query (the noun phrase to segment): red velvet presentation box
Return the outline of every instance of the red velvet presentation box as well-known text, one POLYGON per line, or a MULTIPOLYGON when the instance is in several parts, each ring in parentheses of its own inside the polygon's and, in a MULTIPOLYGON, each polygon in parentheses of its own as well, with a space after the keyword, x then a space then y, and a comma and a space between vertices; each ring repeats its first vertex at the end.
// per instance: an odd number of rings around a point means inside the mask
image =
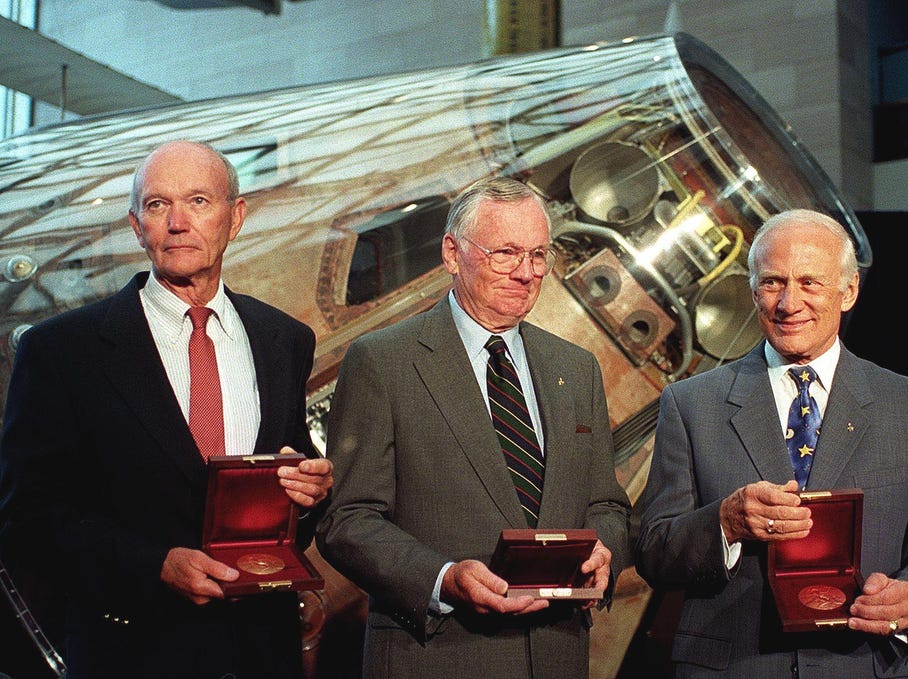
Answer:
POLYGON ((237 581, 222 585, 227 596, 240 596, 279 590, 307 590, 324 588, 324 579, 311 564, 295 541, 299 510, 280 485, 277 475, 277 467, 295 465, 306 457, 302 454, 280 454, 245 456, 212 456, 208 462, 209 473, 203 533, 203 550, 214 558, 239 570, 241 574, 237 581))
POLYGON ((825 491, 806 491, 799 493, 803 505, 810 506, 813 525, 809 535, 804 539, 770 543, 768 553, 768 571, 770 583, 784 631, 792 632, 847 628, 848 609, 862 589, 864 580, 860 570, 863 508, 863 492, 857 488, 825 491))
POLYGON ((590 588, 581 586, 586 577, 580 572, 580 566, 590 555, 597 540, 597 531, 590 529, 550 530, 520 529, 506 529, 501 532, 489 569, 509 582, 507 597, 531 595, 536 598, 555 599, 600 599, 604 596, 602 588, 590 588))

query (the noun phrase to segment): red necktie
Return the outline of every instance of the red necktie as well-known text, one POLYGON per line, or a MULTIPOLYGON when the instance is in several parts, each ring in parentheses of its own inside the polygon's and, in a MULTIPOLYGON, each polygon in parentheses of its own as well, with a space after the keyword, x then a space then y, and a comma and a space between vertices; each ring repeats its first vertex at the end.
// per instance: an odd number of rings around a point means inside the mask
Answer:
POLYGON ((225 448, 222 397, 214 345, 206 332, 207 321, 213 310, 205 307, 191 307, 188 312, 193 328, 189 343, 190 386, 189 425, 192 434, 204 459, 208 459, 212 455, 225 455, 225 448))

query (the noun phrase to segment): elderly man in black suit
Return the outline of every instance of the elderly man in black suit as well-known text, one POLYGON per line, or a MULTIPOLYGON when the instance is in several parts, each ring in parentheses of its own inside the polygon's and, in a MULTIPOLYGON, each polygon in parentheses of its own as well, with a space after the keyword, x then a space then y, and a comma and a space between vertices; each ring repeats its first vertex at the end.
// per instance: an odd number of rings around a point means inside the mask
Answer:
MULTIPOLYGON (((174 140, 155 149, 136 170, 129 218, 139 242, 151 260, 151 273, 138 274, 114 296, 49 319, 24 333, 13 369, 0 443, 0 520, 4 557, 36 559, 51 567, 67 598, 64 654, 68 679, 128 678, 255 679, 300 677, 302 664, 298 602, 293 591, 238 599, 225 598, 222 584, 238 579, 239 571, 200 550, 207 475, 205 462, 190 427, 190 309, 208 307, 207 334, 214 346, 223 398, 223 453, 235 455, 300 451, 313 458, 277 468, 277 480, 313 523, 333 481, 331 463, 316 454, 305 423, 306 383, 313 366, 314 331, 277 309, 226 288, 221 278, 223 251, 241 230, 246 210, 234 169, 226 158, 207 144, 174 140)), ((311 525, 299 532, 303 545, 311 539, 311 525)))

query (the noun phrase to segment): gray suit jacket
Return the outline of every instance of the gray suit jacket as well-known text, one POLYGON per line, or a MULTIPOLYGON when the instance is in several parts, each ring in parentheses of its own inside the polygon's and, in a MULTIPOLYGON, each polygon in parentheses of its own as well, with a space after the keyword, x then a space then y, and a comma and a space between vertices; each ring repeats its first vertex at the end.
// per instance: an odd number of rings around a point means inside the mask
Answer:
MULTIPOLYGON (((447 677, 587 677, 589 615, 564 602, 531 616, 479 616, 460 610, 441 619, 431 617, 428 609, 435 580, 445 562, 476 558, 488 564, 501 529, 527 527, 484 401, 455 326, 446 297, 430 311, 357 339, 349 348, 341 367, 328 424, 328 457, 335 462, 335 482, 332 501, 316 533, 320 552, 339 570, 370 594, 366 647, 366 677, 433 677, 442 669, 447 677)), ((613 578, 629 563, 627 496, 615 479, 611 435, 599 364, 591 353, 525 322, 520 328, 542 416, 546 446, 546 468, 539 528, 594 528, 612 553, 613 578)))
MULTIPOLYGON (((724 566, 718 511, 722 499, 741 486, 761 480, 782 483, 794 478, 770 388, 762 342, 744 358, 666 387, 662 393, 652 466, 644 495, 641 532, 637 545, 637 569, 653 588, 684 588, 685 599, 672 650, 678 676, 791 676, 791 666, 797 665, 800 679, 908 676, 901 642, 851 631, 782 634, 766 576, 766 542, 744 542, 741 559, 731 573, 724 566)), ((908 579, 908 416, 908 379, 859 358, 843 347, 826 409, 807 490, 860 487, 864 492, 862 573, 881 572, 896 578, 908 579)))

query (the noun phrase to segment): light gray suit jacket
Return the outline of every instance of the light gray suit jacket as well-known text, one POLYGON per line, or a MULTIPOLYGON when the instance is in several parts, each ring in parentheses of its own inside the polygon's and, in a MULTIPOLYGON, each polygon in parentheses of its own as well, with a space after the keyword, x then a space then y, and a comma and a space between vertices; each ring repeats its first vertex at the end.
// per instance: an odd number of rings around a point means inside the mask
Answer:
MULTIPOLYGON (((744 542, 741 559, 730 573, 724 566, 718 511, 722 500, 739 487, 761 480, 784 483, 793 477, 760 344, 742 359, 666 387, 662 392, 652 465, 643 501, 641 533, 637 545, 638 572, 655 588, 684 588, 685 599, 672 650, 677 676, 692 677, 742 676, 769 677, 792 676, 791 666, 797 665, 799 678, 908 677, 908 668, 901 642, 849 631, 782 634, 766 576, 766 542, 744 542)), ((843 347, 826 409, 807 490, 859 487, 864 490, 862 573, 882 572, 894 578, 908 578, 908 379, 859 358, 843 347)))
MULTIPOLYGON (((447 297, 427 312, 355 340, 343 360, 330 412, 327 436, 328 456, 334 462, 335 485, 329 508, 317 530, 317 545, 327 561, 370 594, 365 655, 365 676, 376 677, 470 677, 587 677, 589 614, 564 601, 531 616, 481 616, 458 610, 440 619, 428 613, 435 580, 445 562, 476 558, 488 564, 502 528, 527 528, 482 395, 455 326, 447 297)), ((546 446, 546 467, 539 528, 593 528, 612 553, 613 579, 629 563, 627 495, 615 479, 611 434, 600 368, 593 354, 526 322, 520 327, 543 421, 546 446)))

